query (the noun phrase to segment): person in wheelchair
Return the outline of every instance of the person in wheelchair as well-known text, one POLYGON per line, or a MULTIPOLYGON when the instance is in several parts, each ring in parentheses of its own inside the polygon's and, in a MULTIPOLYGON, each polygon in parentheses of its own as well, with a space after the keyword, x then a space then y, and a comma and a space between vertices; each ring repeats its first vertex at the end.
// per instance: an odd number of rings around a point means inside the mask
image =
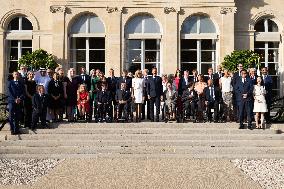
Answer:
POLYGON ((117 121, 122 119, 128 121, 129 117, 130 110, 131 106, 132 99, 131 97, 131 93, 126 87, 126 83, 122 82, 120 87, 121 88, 116 91, 116 95, 115 97, 117 104, 117 111, 118 115, 117 116, 117 121))
POLYGON ((168 81, 166 85, 167 88, 164 92, 163 97, 164 105, 163 109, 164 107, 165 122, 168 122, 170 120, 175 120, 176 118, 176 102, 178 94, 173 88, 171 83, 169 82, 168 81))
POLYGON ((111 101, 112 103, 112 97, 110 91, 107 90, 107 83, 103 82, 101 85, 101 89, 97 92, 96 99, 97 109, 96 122, 102 122, 106 121, 107 122, 111 122, 112 120, 111 114, 112 108, 111 101))
POLYGON ((86 88, 86 84, 81 84, 77 92, 77 106, 79 115, 78 115, 81 119, 86 117, 86 119, 87 119, 90 113, 90 98, 89 93, 86 88))
POLYGON ((189 118, 195 122, 196 122, 196 112, 198 99, 198 95, 196 91, 194 89, 194 83, 192 82, 190 82, 187 89, 183 92, 182 98, 184 114, 186 118, 189 118))

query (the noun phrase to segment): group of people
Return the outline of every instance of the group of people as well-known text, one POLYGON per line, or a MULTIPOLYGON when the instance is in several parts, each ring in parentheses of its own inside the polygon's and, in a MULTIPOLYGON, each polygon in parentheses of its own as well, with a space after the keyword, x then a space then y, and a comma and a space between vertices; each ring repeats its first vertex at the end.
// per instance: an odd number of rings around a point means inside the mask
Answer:
POLYGON ((151 73, 147 70, 137 70, 133 75, 126 70, 122 71, 121 77, 115 77, 114 70, 110 68, 108 78, 99 69, 91 70, 89 75, 84 67, 81 67, 77 75, 74 68, 69 69, 66 76, 62 67, 54 70, 42 68, 36 72, 28 71, 23 65, 18 72, 14 72, 9 79, 8 90, 8 99, 10 116, 11 134, 18 134, 20 121, 27 127, 35 131, 40 119, 41 127, 48 127, 47 122, 59 122, 66 118, 70 123, 80 119, 99 122, 132 121, 139 122, 147 119, 153 122, 175 120, 179 121, 190 120, 197 122, 212 121, 217 122, 236 121, 240 123, 240 129, 244 128, 244 120, 248 121, 248 128, 252 128, 252 121, 255 117, 256 127, 264 127, 264 116, 269 123, 269 109, 271 102, 272 80, 268 73, 266 68, 262 68, 262 75, 257 77, 255 68, 249 69, 249 73, 239 63, 237 72, 233 73, 218 66, 217 72, 213 74, 213 69, 209 67, 207 76, 197 73, 197 69, 192 71, 192 76, 187 70, 182 73, 178 69, 174 75, 166 75, 158 76, 157 68, 152 68, 151 73))

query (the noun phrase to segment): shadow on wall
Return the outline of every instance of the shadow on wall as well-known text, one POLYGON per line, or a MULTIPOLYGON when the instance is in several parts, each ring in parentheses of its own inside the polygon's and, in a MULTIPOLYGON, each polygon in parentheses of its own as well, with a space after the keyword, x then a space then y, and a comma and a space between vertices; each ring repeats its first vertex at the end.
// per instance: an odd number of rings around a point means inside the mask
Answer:
POLYGON ((235 32, 236 40, 241 40, 241 42, 240 43, 236 42, 235 44, 235 48, 236 50, 249 49, 250 47, 250 38, 246 31, 250 31, 250 24, 254 22, 253 21, 252 18, 256 15, 252 14, 252 9, 258 9, 266 6, 268 3, 264 2, 267 0, 245 0, 247 1, 241 0, 235 0, 236 5, 237 9, 237 13, 235 15, 235 32), (238 39, 237 35, 241 37, 238 39))

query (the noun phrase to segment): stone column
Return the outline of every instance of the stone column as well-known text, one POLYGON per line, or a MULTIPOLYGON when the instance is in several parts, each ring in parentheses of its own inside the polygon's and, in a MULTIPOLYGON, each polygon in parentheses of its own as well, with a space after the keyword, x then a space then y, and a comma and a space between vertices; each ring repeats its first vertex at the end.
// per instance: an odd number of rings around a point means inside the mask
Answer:
POLYGON ((7 76, 7 63, 5 55, 8 54, 5 51, 5 40, 4 35, 5 35, 3 31, 0 31, 0 40, 2 43, 0 46, 0 53, 1 51, 0 56, 0 93, 5 93, 5 89, 7 82, 6 80, 7 76))
POLYGON ((108 75, 108 69, 113 68, 116 76, 119 76, 123 68, 122 67, 122 58, 121 53, 123 53, 121 50, 121 45, 122 41, 121 36, 121 19, 122 9, 115 7, 108 7, 107 6, 106 11, 109 15, 107 21, 105 31, 106 29, 106 55, 105 70, 107 77, 108 75))
POLYGON ((52 32, 53 37, 52 38, 52 51, 51 53, 57 58, 57 62, 60 64, 62 64, 63 68, 64 68, 68 67, 66 59, 67 58, 65 52, 65 50, 67 47, 65 39, 66 32, 65 29, 65 19, 66 7, 64 6, 52 6, 50 7, 50 11, 53 15, 52 32))
POLYGON ((165 22, 163 23, 167 23, 163 26, 163 31, 161 43, 161 60, 162 74, 170 74, 175 73, 175 71, 179 66, 180 68, 179 59, 179 31, 178 16, 178 12, 177 8, 171 7, 165 7, 164 10, 165 17, 165 22))

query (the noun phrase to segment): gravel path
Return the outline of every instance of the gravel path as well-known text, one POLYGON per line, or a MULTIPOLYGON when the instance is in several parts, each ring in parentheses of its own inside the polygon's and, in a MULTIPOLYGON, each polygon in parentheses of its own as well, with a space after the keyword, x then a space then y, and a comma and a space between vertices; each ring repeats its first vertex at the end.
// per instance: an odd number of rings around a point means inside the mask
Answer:
POLYGON ((254 181, 259 183, 263 188, 268 189, 284 189, 284 160, 267 159, 257 160, 248 160, 244 159, 244 160, 237 159, 232 161, 236 167, 240 168, 243 172, 253 179, 254 181))
POLYGON ((31 159, 23 160, 17 159, 19 160, 13 159, 0 159, 0 185, 15 185, 32 184, 36 182, 38 178, 39 178, 46 174, 52 169, 56 167, 62 160, 46 159, 31 159))

